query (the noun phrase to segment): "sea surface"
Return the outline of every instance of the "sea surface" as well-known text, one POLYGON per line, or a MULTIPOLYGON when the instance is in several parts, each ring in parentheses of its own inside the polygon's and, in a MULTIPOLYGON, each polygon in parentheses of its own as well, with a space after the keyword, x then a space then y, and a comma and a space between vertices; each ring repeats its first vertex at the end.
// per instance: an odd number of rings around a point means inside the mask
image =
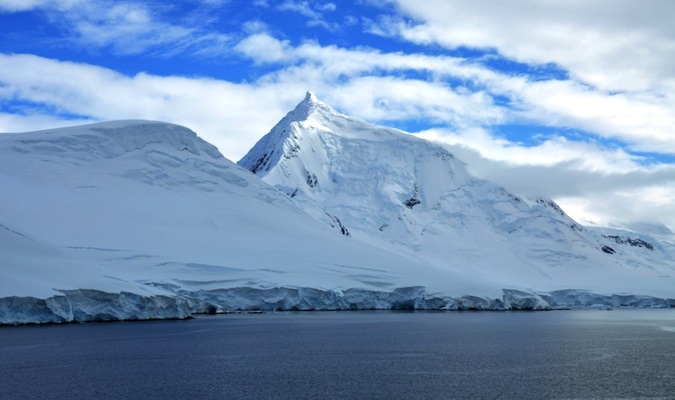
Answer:
POLYGON ((566 311, 538 312, 332 312, 219 315, 179 321, 128 322, 6 327, 0 327, 0 399, 441 399, 675 399, 675 309, 662 310, 566 311))

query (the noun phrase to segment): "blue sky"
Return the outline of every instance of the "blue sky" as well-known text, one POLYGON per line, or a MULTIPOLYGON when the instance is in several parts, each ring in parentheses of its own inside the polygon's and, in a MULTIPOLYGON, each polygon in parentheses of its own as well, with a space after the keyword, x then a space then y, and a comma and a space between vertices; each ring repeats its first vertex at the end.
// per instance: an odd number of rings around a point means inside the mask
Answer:
POLYGON ((152 119, 186 125, 219 148, 225 156, 236 161, 310 90, 339 111, 371 122, 392 126, 447 144, 476 174, 499 182, 520 194, 549 194, 580 222, 628 226, 634 223, 664 224, 675 230, 675 25, 675 3, 667 0, 565 1, 516 0, 511 2, 432 0, 358 0, 348 1, 278 0, 193 0, 178 2, 119 0, 0 0, 0 132, 15 132, 115 119, 152 119))

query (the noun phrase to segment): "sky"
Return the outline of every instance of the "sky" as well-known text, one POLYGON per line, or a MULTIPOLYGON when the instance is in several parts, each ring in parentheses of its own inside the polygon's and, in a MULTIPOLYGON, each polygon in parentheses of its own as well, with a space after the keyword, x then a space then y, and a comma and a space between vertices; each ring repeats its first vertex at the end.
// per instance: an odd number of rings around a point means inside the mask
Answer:
POLYGON ((675 230, 675 23, 675 2, 670 0, 515 0, 511 1, 395 0, 185 0, 181 2, 117 0, 0 0, 0 132, 19 132, 118 119, 160 120, 187 126, 218 147, 226 157, 236 162, 311 90, 321 100, 341 112, 373 123, 394 127, 446 145, 478 176, 498 182, 519 195, 552 197, 575 219, 583 224, 638 228, 653 233, 675 230))

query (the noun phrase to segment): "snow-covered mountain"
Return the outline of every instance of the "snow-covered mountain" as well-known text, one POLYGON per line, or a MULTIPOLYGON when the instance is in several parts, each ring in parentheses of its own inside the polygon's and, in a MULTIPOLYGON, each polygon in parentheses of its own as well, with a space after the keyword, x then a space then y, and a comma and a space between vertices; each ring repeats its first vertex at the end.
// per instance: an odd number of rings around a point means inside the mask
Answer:
POLYGON ((619 305, 669 305, 673 296, 673 245, 624 231, 590 230, 575 223, 549 199, 522 200, 494 184, 471 177, 462 163, 441 147, 397 131, 367 124, 339 114, 310 95, 257 144, 237 166, 187 128, 159 122, 119 121, 45 131, 0 135, 0 323, 15 323, 185 317, 192 313, 225 310, 295 310, 400 308, 467 309, 534 309, 560 306, 619 305))
POLYGON ((425 301, 421 286, 438 293, 464 291, 500 297, 499 287, 448 273, 414 259, 345 238, 303 212, 285 195, 223 157, 217 150, 184 127, 147 121, 118 121, 78 127, 0 136, 0 322, 40 322, 97 319, 116 319, 188 316, 192 311, 226 309, 258 309, 385 308, 401 301, 425 301), (448 285, 436 285, 432 282, 453 282, 448 285))
POLYGON ((372 125, 336 112, 309 92, 305 99, 273 128, 239 163, 286 194, 308 213, 354 238, 393 251, 400 251, 443 269, 500 282, 505 287, 528 287, 546 291, 573 288, 605 292, 639 292, 670 296, 674 294, 675 252, 672 244, 662 243, 653 238, 626 232, 609 233, 585 228, 574 221, 553 201, 546 198, 524 199, 491 182, 475 178, 468 173, 464 164, 443 147, 402 132, 372 125))

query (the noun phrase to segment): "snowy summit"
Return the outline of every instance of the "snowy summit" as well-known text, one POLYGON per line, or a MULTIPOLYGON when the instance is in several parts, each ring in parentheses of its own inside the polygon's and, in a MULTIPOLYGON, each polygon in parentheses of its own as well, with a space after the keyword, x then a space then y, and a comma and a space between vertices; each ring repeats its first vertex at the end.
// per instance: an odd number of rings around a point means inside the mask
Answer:
POLYGON ((464 163, 441 146, 397 130, 381 127, 338 113, 310 93, 235 165, 187 128, 159 122, 123 121, 0 136, 0 242, 0 323, 52 322, 186 317, 192 313, 258 309, 271 310, 384 309, 546 309, 554 307, 624 306, 665 306, 674 304, 675 246, 670 242, 634 232, 585 228, 571 219, 554 201, 544 198, 527 199, 468 173, 464 163))
POLYGON ((497 184, 471 176, 463 163, 443 147, 396 130, 376 126, 338 113, 309 93, 305 100, 275 126, 239 163, 293 199, 303 210, 354 238, 391 251, 402 251, 431 265, 476 279, 493 281, 503 286, 549 290, 576 288, 605 292, 658 291, 663 297, 672 294, 670 278, 673 268, 673 246, 626 231, 614 232, 585 228, 571 219, 554 201, 544 197, 528 199, 509 192, 497 184), (646 244, 642 246, 625 245, 629 242, 646 244))

